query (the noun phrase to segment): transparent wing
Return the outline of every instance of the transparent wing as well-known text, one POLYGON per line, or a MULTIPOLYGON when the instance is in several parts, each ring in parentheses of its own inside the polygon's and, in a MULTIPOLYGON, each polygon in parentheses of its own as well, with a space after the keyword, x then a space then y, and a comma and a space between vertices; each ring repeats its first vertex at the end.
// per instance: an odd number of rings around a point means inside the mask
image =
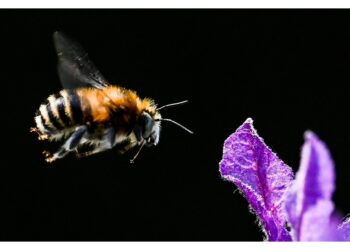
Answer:
POLYGON ((75 41, 69 37, 65 34, 57 31, 53 34, 53 38, 56 51, 58 58, 58 74, 63 88, 68 89, 83 87, 92 87, 100 89, 109 85, 108 82, 88 57, 88 55, 80 45, 75 41))

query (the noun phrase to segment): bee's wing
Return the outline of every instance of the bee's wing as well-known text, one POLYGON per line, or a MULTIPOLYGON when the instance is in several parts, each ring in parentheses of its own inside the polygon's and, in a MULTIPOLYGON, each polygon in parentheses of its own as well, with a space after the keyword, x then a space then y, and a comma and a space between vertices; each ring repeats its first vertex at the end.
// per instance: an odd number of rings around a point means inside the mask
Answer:
POLYGON ((107 81, 93 63, 88 57, 88 55, 80 45, 80 44, 75 41, 63 33, 56 31, 53 35, 54 44, 58 58, 58 72, 61 83, 64 88, 69 89, 83 87, 92 87, 100 89, 108 85, 107 81))

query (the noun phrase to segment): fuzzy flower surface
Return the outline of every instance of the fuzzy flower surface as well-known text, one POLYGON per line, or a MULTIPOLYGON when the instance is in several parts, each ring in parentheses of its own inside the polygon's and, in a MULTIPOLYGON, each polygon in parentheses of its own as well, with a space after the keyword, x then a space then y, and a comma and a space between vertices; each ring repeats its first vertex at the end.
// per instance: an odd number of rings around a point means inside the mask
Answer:
POLYGON ((295 179, 291 168, 284 163, 264 142, 254 129, 252 119, 248 118, 224 143, 223 158, 220 164, 220 173, 224 179, 234 183, 248 201, 252 210, 257 216, 267 240, 272 241, 339 241, 350 240, 350 218, 341 223, 340 217, 334 213, 335 208, 331 198, 335 188, 335 170, 331 156, 325 144, 312 132, 305 132, 305 142, 302 149, 301 163, 295 179), (285 226, 289 224, 290 230, 285 226))

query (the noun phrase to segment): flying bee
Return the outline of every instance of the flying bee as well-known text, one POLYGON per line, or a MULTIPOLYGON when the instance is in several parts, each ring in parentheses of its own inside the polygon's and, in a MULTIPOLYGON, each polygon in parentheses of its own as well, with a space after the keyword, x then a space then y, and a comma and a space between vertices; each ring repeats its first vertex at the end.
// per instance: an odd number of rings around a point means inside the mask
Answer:
POLYGON ((64 141, 63 145, 53 154, 46 151, 43 152, 48 163, 64 157, 72 151, 78 157, 84 157, 117 147, 121 153, 136 147, 140 147, 131 162, 133 162, 144 146, 153 146, 158 145, 162 121, 167 121, 179 126, 188 132, 194 133, 182 125, 170 119, 162 118, 160 110, 167 107, 183 104, 188 101, 178 102, 158 107, 151 98, 140 98, 135 91, 118 86, 110 85, 95 66, 80 45, 62 32, 55 32, 53 36, 54 43, 58 58, 58 73, 63 89, 59 93, 51 95, 40 106, 36 113, 35 118, 36 127, 30 130, 36 132, 39 140, 64 141))

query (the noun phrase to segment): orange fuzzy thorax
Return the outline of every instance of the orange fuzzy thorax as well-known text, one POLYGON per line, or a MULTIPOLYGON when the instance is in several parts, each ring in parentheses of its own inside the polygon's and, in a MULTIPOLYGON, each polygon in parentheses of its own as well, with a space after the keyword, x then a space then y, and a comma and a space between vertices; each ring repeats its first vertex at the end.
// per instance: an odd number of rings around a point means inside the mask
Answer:
POLYGON ((117 110, 124 111, 128 114, 134 117, 137 117, 145 110, 152 113, 156 112, 156 107, 151 99, 145 98, 146 99, 141 99, 137 96, 136 92, 130 90, 115 86, 109 86, 101 90, 97 89, 83 88, 78 91, 82 101, 82 109, 85 110, 90 109, 91 116, 94 122, 107 122, 110 118, 112 112, 117 110))

